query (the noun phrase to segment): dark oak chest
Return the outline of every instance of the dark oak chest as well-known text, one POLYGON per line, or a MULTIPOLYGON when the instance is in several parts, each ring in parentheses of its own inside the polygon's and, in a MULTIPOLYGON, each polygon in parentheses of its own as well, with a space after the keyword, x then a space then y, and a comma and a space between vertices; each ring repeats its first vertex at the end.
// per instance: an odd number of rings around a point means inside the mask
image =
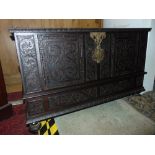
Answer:
POLYGON ((22 78, 24 95, 24 99, 27 105, 27 124, 64 114, 103 103, 126 96, 143 91, 143 84, 145 60, 148 31, 151 29, 139 28, 134 29, 10 29, 15 39, 20 66, 22 78))

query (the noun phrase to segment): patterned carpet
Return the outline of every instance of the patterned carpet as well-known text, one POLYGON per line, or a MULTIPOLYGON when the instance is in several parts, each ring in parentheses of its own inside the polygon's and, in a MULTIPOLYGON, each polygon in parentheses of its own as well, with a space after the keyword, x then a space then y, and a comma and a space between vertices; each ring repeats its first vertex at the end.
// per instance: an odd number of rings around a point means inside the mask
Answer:
POLYGON ((30 135, 32 134, 28 131, 28 127, 26 127, 26 123, 25 110, 25 104, 21 104, 19 105, 13 106, 13 116, 8 119, 6 119, 2 121, 0 121, 0 135, 30 135))
POLYGON ((124 100, 130 104, 136 109, 140 112, 154 121, 155 121, 155 91, 149 91, 151 92, 147 92, 141 95, 139 94, 140 95, 136 95, 124 98, 124 100))

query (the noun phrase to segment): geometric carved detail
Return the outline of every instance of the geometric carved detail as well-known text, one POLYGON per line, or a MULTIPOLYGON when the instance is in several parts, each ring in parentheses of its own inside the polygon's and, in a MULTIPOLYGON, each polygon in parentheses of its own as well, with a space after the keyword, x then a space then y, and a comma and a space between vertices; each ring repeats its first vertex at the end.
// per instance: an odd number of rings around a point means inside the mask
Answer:
POLYGON ((28 109, 27 107, 28 111, 28 113, 31 117, 32 116, 43 113, 44 111, 43 103, 44 105, 43 100, 44 99, 38 99, 33 101, 28 101, 27 105, 28 109))
POLYGON ((21 71, 23 75, 22 76, 22 77, 24 81, 24 92, 27 93, 28 93, 41 90, 41 88, 39 80, 39 75, 37 61, 36 50, 35 46, 34 37, 33 35, 17 35, 18 44, 20 55, 21 62, 22 66, 22 70, 21 71))

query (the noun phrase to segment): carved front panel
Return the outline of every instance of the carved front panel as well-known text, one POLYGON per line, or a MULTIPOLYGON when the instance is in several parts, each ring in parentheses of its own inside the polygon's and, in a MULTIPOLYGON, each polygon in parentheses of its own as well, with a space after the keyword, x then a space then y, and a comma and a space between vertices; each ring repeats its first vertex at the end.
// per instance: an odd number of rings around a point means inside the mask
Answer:
POLYGON ((38 37, 39 49, 40 53, 40 57, 43 75, 45 85, 45 89, 48 89, 56 87, 66 86, 80 83, 84 81, 84 64, 82 55, 83 53, 82 39, 82 35, 81 35, 77 33, 53 33, 51 34, 39 34, 38 37))
POLYGON ((130 90, 134 88, 135 86, 135 82, 134 77, 133 79, 123 80, 109 83, 108 85, 108 83, 100 87, 100 96, 107 96, 113 94, 122 92, 130 90))
POLYGON ((138 40, 138 33, 136 32, 121 32, 117 33, 113 33, 112 36, 112 50, 114 59, 114 63, 113 67, 114 75, 116 75, 117 76, 126 74, 131 73, 135 70, 136 60, 137 62, 138 40))
POLYGON ((93 61, 92 57, 93 51, 95 47, 95 45, 94 40, 90 37, 90 33, 87 33, 85 36, 85 55, 86 67, 85 65, 86 69, 86 74, 85 72, 86 76, 86 81, 97 80, 97 63, 94 61, 93 61))
POLYGON ((36 100, 28 101, 27 104, 27 111, 29 116, 33 116, 38 115, 44 113, 44 102, 42 98, 37 98, 36 100))
POLYGON ((19 54, 21 67, 22 77, 24 85, 24 92, 27 93, 33 92, 41 90, 40 78, 39 75, 37 59, 36 51, 36 47, 34 37, 34 35, 25 34, 23 35, 16 35, 16 40, 18 48, 18 52, 19 54))
POLYGON ((96 98, 97 96, 97 88, 88 88, 90 89, 85 89, 76 91, 68 92, 62 94, 58 94, 51 97, 49 97, 49 106, 50 110, 52 108, 60 108, 74 105, 78 105, 80 102, 80 104, 87 101, 90 101, 96 98))

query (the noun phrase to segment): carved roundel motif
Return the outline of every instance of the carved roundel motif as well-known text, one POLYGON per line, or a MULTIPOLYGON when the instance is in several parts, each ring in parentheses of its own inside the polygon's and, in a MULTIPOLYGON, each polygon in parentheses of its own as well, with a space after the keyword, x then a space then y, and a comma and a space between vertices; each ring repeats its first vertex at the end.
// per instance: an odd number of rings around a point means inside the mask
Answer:
POLYGON ((31 41, 33 40, 27 39, 25 39, 21 41, 20 46, 21 50, 23 50, 24 51, 33 49, 34 45, 35 44, 31 41))

